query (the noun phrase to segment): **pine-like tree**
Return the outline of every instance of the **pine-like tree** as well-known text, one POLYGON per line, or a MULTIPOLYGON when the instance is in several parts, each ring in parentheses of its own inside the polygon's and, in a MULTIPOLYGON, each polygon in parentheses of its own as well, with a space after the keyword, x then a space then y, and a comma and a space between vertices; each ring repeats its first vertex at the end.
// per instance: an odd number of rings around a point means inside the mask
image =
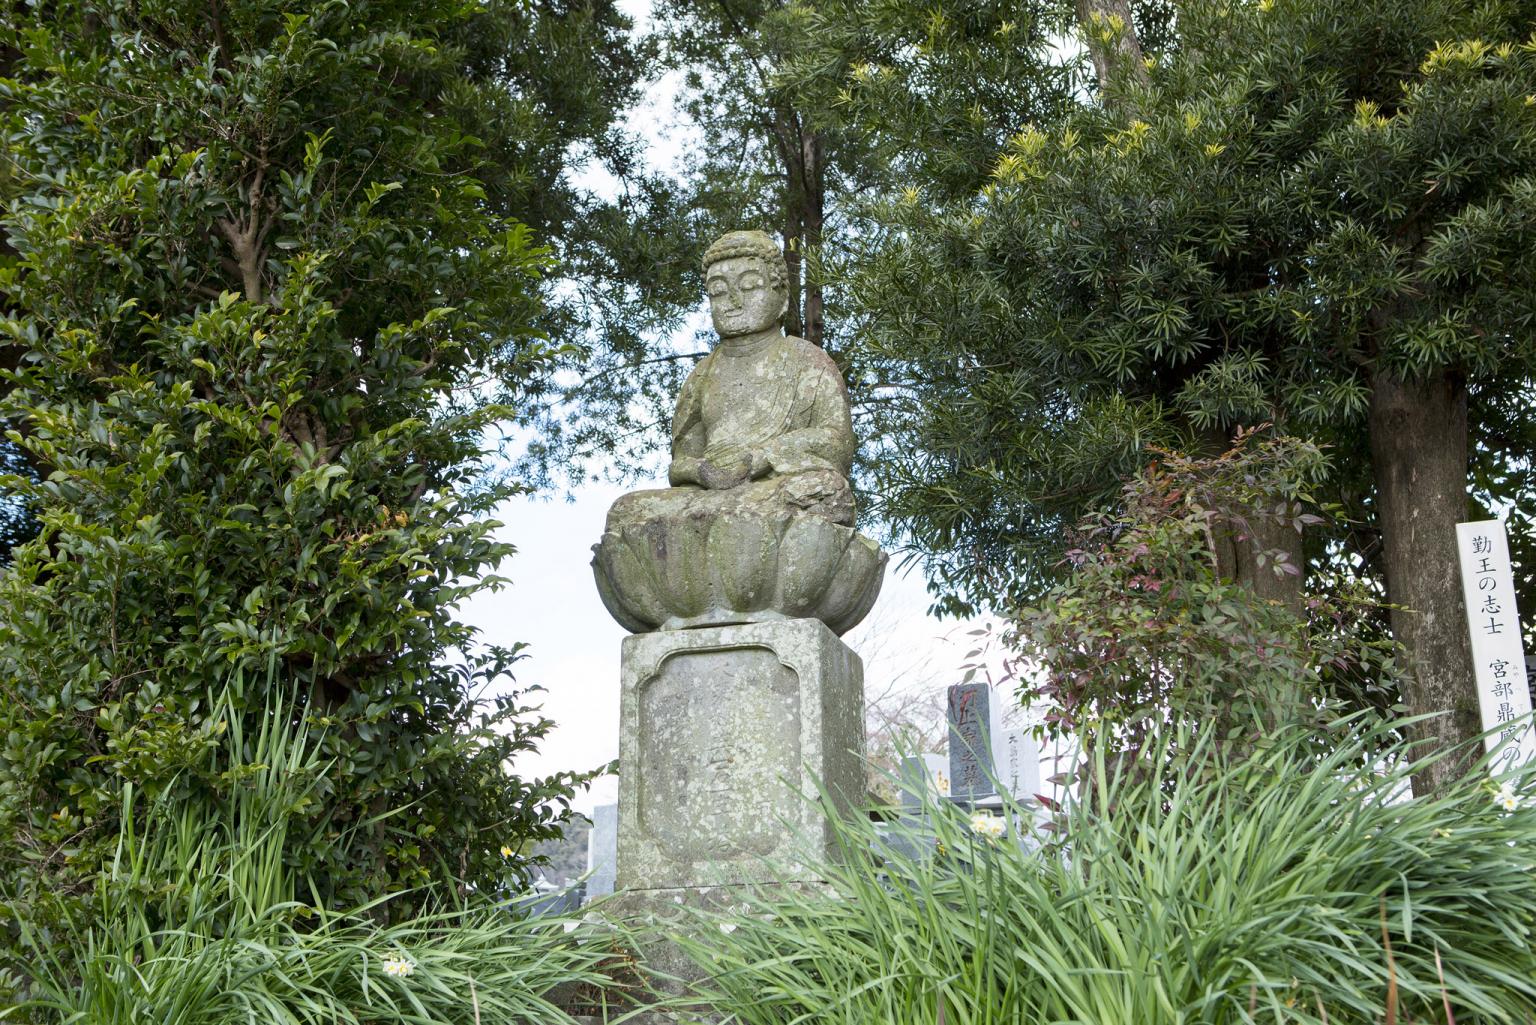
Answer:
MULTIPOLYGON (((1465 740, 1479 730, 1451 530, 1470 513, 1469 484, 1487 501, 1530 510, 1526 452, 1496 448, 1485 428, 1521 445, 1536 435, 1526 403, 1536 370, 1536 347, 1527 336, 1536 310, 1536 11, 1521 2, 1358 4, 1332 0, 1180 4, 1176 35, 1139 67, 1111 69, 1105 97, 1056 122, 1018 126, 981 187, 959 202, 926 204, 920 187, 879 211, 894 240, 863 260, 856 289, 872 321, 870 360, 907 389, 888 409, 887 511, 937 563, 940 587, 977 604, 1035 592, 1051 577, 1065 523, 1084 509, 1107 500, 1150 442, 1210 452, 1238 426, 1265 423, 1333 445, 1336 497, 1360 522, 1333 550, 1385 578, 1397 636, 1413 660, 1404 695, 1411 711, 1452 713, 1420 731, 1433 745, 1465 740)), ((1088 26, 1101 54, 1131 27, 1102 11, 1088 26)))

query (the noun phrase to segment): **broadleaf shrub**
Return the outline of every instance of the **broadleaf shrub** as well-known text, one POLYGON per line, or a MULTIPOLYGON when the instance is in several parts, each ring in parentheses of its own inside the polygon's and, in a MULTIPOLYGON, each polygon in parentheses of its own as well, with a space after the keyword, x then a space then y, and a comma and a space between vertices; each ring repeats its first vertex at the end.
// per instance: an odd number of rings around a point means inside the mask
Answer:
MULTIPOLYGON (((540 130, 504 77, 516 63, 522 5, 356 0, 293 8, 275 0, 204 3, 77 0, 15 10, 1 29, 0 127, 10 163, 0 276, 0 336, 19 364, 4 376, 0 412, 40 476, 4 479, 38 517, 39 537, 17 549, 0 586, 0 949, 12 952, 20 928, 77 928, 99 909, 97 882, 110 865, 128 801, 216 801, 237 783, 207 769, 216 736, 209 700, 235 675, 234 709, 254 717, 276 696, 302 711, 328 767, 283 855, 305 881, 305 901, 342 909, 432 885, 495 890, 526 839, 554 835, 577 778, 521 779, 507 765, 549 728, 518 695, 482 702, 491 682, 505 689, 517 648, 484 648, 454 611, 511 553, 489 512, 517 486, 484 474, 484 438, 507 413, 484 396, 510 396, 547 369, 551 346, 535 327, 549 256, 518 216, 523 196, 515 154, 540 130)), ((412 913, 408 895, 376 907, 383 917, 412 913)))
MULTIPOLYGON (((1165 450, 1127 483, 1113 508, 1087 517, 1078 525, 1065 579, 1035 604, 1015 612, 1007 635, 1019 665, 1039 667, 1014 678, 1022 700, 1043 709, 1046 733, 1135 755, 1179 722, 1239 745, 1264 743, 1265 734, 1281 723, 1319 724, 1361 707, 1386 712, 1398 698, 1399 651, 1387 635, 1381 602, 1362 587, 1339 585, 1302 592, 1298 606, 1266 598, 1253 587, 1224 575, 1217 554, 1223 543, 1249 544, 1277 527, 1297 535, 1324 520, 1309 490, 1329 469, 1324 452, 1306 441, 1247 432, 1225 454, 1199 458, 1165 450)), ((1265 572, 1300 574, 1281 549, 1252 556, 1265 572)))

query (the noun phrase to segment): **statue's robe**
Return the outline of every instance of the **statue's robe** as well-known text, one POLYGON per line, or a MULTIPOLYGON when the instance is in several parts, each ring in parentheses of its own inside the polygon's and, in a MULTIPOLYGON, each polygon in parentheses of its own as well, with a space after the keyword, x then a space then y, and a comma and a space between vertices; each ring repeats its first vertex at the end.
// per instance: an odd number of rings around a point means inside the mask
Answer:
POLYGON ((608 530, 662 515, 801 511, 825 517, 835 523, 852 525, 854 509, 848 478, 855 446, 846 387, 834 362, 821 348, 793 336, 779 336, 744 345, 724 342, 694 368, 681 390, 673 420, 671 488, 626 494, 609 512, 608 530), (710 489, 704 463, 720 469, 741 463, 752 459, 760 476, 728 488, 710 489))

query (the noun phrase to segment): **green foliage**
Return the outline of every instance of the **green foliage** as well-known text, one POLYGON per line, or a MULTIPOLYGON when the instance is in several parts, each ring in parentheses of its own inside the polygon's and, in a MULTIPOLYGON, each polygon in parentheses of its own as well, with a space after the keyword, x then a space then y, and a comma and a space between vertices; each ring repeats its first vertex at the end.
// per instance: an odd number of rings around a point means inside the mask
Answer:
MULTIPOLYGON (((722 5, 680 0, 655 4, 653 44, 658 67, 675 73, 682 87, 678 101, 683 125, 680 164, 627 184, 625 197, 595 222, 593 231, 611 240, 596 277, 614 284, 592 293, 607 329, 601 338, 589 338, 563 396, 565 404, 542 413, 523 468, 544 480, 574 471, 578 476, 600 461, 610 476, 640 474, 666 444, 677 391, 697 360, 708 352, 713 333, 693 332, 704 293, 700 264, 704 249, 724 231, 758 227, 780 236, 804 204, 805 187, 794 167, 801 154, 802 132, 825 131, 829 109, 803 107, 779 82, 776 66, 807 40, 789 5, 779 0, 722 5)), ((823 175, 834 192, 859 175, 856 156, 845 155, 839 138, 824 143, 823 175)), ((791 248, 791 333, 800 333, 801 246, 791 248)))
POLYGON ((617 273, 631 257, 639 283, 625 293, 633 336, 610 335, 607 346, 590 348, 559 417, 542 420, 531 463, 545 472, 603 454, 629 472, 664 444, 673 398, 684 374, 707 349, 707 337, 687 337, 688 315, 700 306, 699 258, 707 244, 726 229, 761 228, 783 239, 791 270, 790 332, 813 337, 815 320, 825 329, 816 338, 844 367, 856 401, 888 401, 877 368, 864 368, 856 341, 868 311, 845 287, 850 257, 880 251, 887 226, 868 217, 864 201, 918 181, 951 183, 962 192, 985 177, 999 149, 1020 121, 1057 112, 1075 97, 1076 74, 1052 56, 1071 5, 963 1, 932 8, 897 2, 849 3, 838 0, 756 0, 726 4, 672 0, 654 6, 660 64, 677 74, 683 160, 630 192, 615 214, 626 222, 634 242, 608 268, 617 273))
MULTIPOLYGON (((1072 4, 965 0, 923 6, 897 2, 856 3, 845 0, 802 0, 791 5, 798 34, 778 67, 782 88, 809 109, 809 117, 832 122, 861 148, 870 171, 862 187, 881 186, 886 195, 907 190, 929 201, 968 196, 984 181, 1005 141, 1024 122, 1059 117, 1075 106, 1082 81, 1079 63, 1062 59, 1060 41, 1073 30, 1072 4)), ((849 215, 862 215, 864 195, 854 187, 840 197, 849 215)), ((850 239, 830 251, 851 250, 864 256, 879 249, 850 239)), ((863 222, 861 228, 886 227, 882 222, 863 222)))
MULTIPOLYGON (((1252 743, 1280 722, 1304 723, 1335 715, 1339 707, 1390 709, 1397 699, 1397 648, 1385 637, 1380 606, 1360 591, 1308 595, 1299 609, 1259 598, 1251 587, 1219 576, 1215 552, 1223 536, 1252 531, 1264 519, 1296 533, 1323 518, 1307 511, 1310 487, 1327 475, 1321 451, 1295 439, 1258 439, 1251 435, 1223 456, 1198 460, 1167 452, 1126 485, 1114 510, 1090 515, 1079 525, 1068 578, 1047 592, 1037 605, 1018 611, 1008 630, 1020 664, 1039 667, 1017 680, 1021 699, 1044 707, 1047 733, 1126 750, 1138 750, 1153 736, 1167 736, 1175 714, 1219 737, 1252 743)), ((1265 573, 1298 574, 1282 552, 1259 551, 1254 558, 1265 573)))
MULTIPOLYGON (((808 1021, 862 1025, 871 1022, 1092 1022, 1104 1025, 1259 1022, 1352 1025, 1382 1022, 1525 1022, 1536 1005, 1536 946, 1534 942, 1536 811, 1528 779, 1520 809, 1505 814, 1490 785, 1473 776, 1432 799, 1403 801, 1412 765, 1376 756, 1391 731, 1358 718, 1334 723, 1323 755, 1311 730, 1288 728, 1259 756, 1225 760, 1218 745, 1175 731, 1167 737, 1190 756, 1151 775, 1113 775, 1105 758, 1097 763, 1107 804, 1070 803, 1058 820, 1056 838, 1037 851, 973 831, 965 813, 948 804, 926 809, 938 832, 934 857, 915 861, 890 852, 868 820, 839 821, 844 859, 820 870, 828 889, 780 894, 705 922, 689 943, 690 954, 710 975, 701 996, 746 1025, 808 1021)), ((1012 807, 1010 830, 1032 813, 1012 807)))
POLYGON ((506 873, 499 848, 555 833, 574 779, 520 780, 506 766, 549 728, 513 695, 484 706, 477 696, 511 669, 516 649, 481 650, 453 610, 511 551, 486 514, 514 488, 481 477, 482 436, 507 410, 484 401, 493 388, 515 392, 547 370, 550 348, 536 329, 547 258, 517 215, 526 184, 518 153, 545 145, 546 98, 508 88, 520 31, 539 37, 540 8, 452 2, 329 2, 301 15, 268 0, 221 4, 80 2, 29 8, 0 31, 19 54, 0 90, 13 193, 3 224, 15 255, 0 266, 4 338, 26 356, 8 382, 3 412, 42 478, 8 477, 5 486, 31 502, 42 529, 0 581, 0 889, 8 931, 91 898, 111 862, 125 791, 194 800, 230 785, 201 767, 213 737, 208 698, 233 672, 266 683, 236 690, 236 712, 254 716, 274 690, 307 706, 329 763, 313 815, 328 826, 284 852, 327 908, 452 879, 487 888, 506 873))
POLYGON ((463 905, 447 904, 387 925, 394 901, 382 896, 357 909, 335 910, 312 906, 305 898, 302 876, 282 855, 298 843, 320 842, 306 810, 327 804, 325 778, 333 766, 316 743, 320 730, 278 701, 248 735, 238 693, 222 694, 211 718, 220 741, 210 746, 207 767, 229 783, 212 803, 186 800, 165 790, 150 799, 124 787, 122 825, 110 862, 96 882, 98 917, 56 928, 27 923, 16 1010, 35 1023, 86 1021, 103 1025, 209 1025, 247 1021, 278 1023, 445 1022, 569 1022, 546 997, 557 985, 594 982, 597 957, 578 946, 559 919, 524 920, 480 896, 463 905))
MULTIPOLYGON (((1471 382, 1473 432, 1485 501, 1530 505, 1523 478, 1496 472, 1533 438, 1527 395, 1536 367, 1526 335, 1536 308, 1532 182, 1536 164, 1536 58, 1530 6, 1515 2, 1358 4, 1334 0, 1267 0, 1261 3, 1181 5, 1174 40, 1153 63, 1145 88, 1127 82, 1120 101, 1017 122, 985 180, 961 196, 942 182, 883 197, 868 214, 886 230, 850 261, 859 309, 871 318, 864 360, 901 398, 880 407, 880 435, 891 440, 875 465, 884 511, 934 563, 935 584, 957 609, 993 603, 1000 575, 1010 598, 1038 595, 1052 583, 1061 534, 1085 511, 1106 503, 1149 443, 1198 451, 1239 426, 1273 421, 1283 431, 1338 445, 1341 478, 1332 496, 1364 523, 1374 515, 1360 437, 1375 374, 1451 373, 1471 382)), ((1345 538, 1375 571, 1380 549, 1370 536, 1345 538)))
MULTIPOLYGON (((0 497, 0 566, 10 563, 12 549, 36 536, 38 525, 29 508, 17 496, 0 497)), ((0 473, 28 475, 32 472, 20 450, 7 440, 0 441, 0 473)))

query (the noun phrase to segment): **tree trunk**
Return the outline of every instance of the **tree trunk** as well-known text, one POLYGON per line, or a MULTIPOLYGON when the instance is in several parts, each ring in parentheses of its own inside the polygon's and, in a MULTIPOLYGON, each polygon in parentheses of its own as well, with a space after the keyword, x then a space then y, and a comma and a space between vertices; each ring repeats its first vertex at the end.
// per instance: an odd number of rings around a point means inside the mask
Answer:
POLYGON ((1147 84, 1149 78, 1144 61, 1144 55, 1135 31, 1129 0, 1075 0, 1075 13, 1085 37, 1089 54, 1094 66, 1101 92, 1106 95, 1112 92, 1116 72, 1123 68, 1140 84, 1147 84), (1105 46, 1101 39, 1103 29, 1096 22, 1118 22, 1123 26, 1111 45, 1105 46))
POLYGON ((1230 520, 1217 524, 1218 531, 1213 539, 1217 576, 1249 588, 1260 600, 1280 602, 1298 617, 1304 614, 1303 592, 1305 567, 1302 535, 1290 527, 1249 514, 1242 525, 1230 520), (1284 553, 1286 560, 1300 572, 1294 574, 1274 571, 1276 551, 1284 553))
POLYGON ((798 118, 790 111, 775 110, 771 124, 771 131, 781 162, 785 183, 783 217, 784 248, 788 279, 787 283, 788 299, 785 318, 786 334, 805 337, 807 333, 803 306, 806 280, 804 254, 806 239, 806 203, 803 137, 798 118))
POLYGON ((1233 542, 1234 558, 1233 580, 1250 588, 1259 599, 1280 602, 1299 618, 1304 614, 1303 587, 1305 566, 1302 535, 1291 526, 1278 522, 1272 517, 1250 516, 1247 521, 1249 536, 1238 538, 1233 542), (1298 572, 1294 573, 1276 572, 1275 551, 1283 552, 1287 560, 1298 572), (1262 553, 1265 557, 1261 565, 1259 557, 1262 553))
MULTIPOLYGON (((1297 617, 1304 615, 1303 598, 1305 565, 1302 535, 1291 526, 1280 524, 1273 517, 1248 514, 1241 525, 1231 520, 1217 524, 1212 539, 1217 575, 1248 587, 1261 599, 1281 602, 1297 617), (1277 575, 1274 570, 1273 552, 1282 551, 1299 573, 1277 575), (1258 558, 1262 553, 1265 557, 1261 566, 1258 558)), ((1202 458, 1216 458, 1231 447, 1231 436, 1222 428, 1209 428, 1199 432, 1202 458)))
POLYGON ((785 258, 787 270, 787 288, 788 298, 785 317, 785 332, 792 336, 802 336, 804 332, 802 317, 803 235, 798 209, 792 201, 785 213, 785 225, 783 230, 785 258))
POLYGON ((1419 797, 1433 793, 1464 772, 1477 751, 1472 742, 1481 730, 1458 565, 1455 526, 1467 516, 1468 428, 1466 387, 1459 378, 1444 372, 1423 382, 1405 382, 1383 371, 1375 374, 1370 411, 1370 438, 1389 601, 1398 607, 1391 611, 1392 632, 1409 658, 1404 698, 1411 714, 1449 713, 1416 725, 1409 733, 1421 757, 1465 744, 1465 750, 1455 758, 1443 758, 1414 776, 1414 790, 1419 797))
MULTIPOLYGON (((804 242, 806 249, 812 252, 818 251, 823 239, 825 180, 823 141, 817 133, 808 131, 803 133, 801 141, 802 194, 804 198, 803 216, 804 242)), ((806 274, 804 282, 804 338, 817 346, 824 345, 824 315, 823 292, 820 284, 806 274)))

